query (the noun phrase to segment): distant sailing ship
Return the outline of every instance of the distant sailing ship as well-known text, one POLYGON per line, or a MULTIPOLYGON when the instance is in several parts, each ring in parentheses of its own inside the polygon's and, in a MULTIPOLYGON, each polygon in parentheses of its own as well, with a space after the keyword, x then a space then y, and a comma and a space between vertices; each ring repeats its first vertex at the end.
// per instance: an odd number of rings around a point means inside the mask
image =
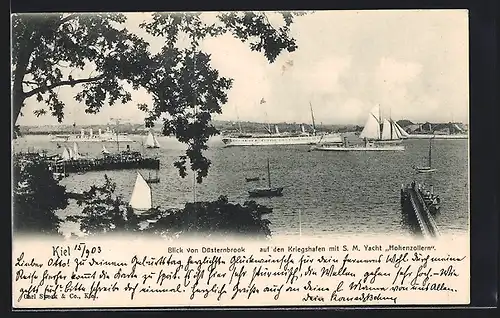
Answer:
POLYGON ((92 129, 90 128, 87 135, 84 129, 81 130, 79 135, 75 134, 69 135, 57 135, 51 139, 51 142, 133 142, 133 140, 129 138, 127 134, 123 133, 117 133, 113 130, 109 130, 109 126, 104 133, 101 129, 98 130, 98 134, 94 134, 92 129))
POLYGON ((146 148, 160 148, 160 145, 155 135, 150 131, 149 131, 148 135, 144 144, 146 148))
POLYGON ((240 130, 240 134, 236 136, 225 136, 222 140, 226 147, 233 146, 261 146, 284 145, 313 145, 322 142, 342 142, 342 137, 338 134, 322 133, 318 134, 316 130, 314 116, 312 108, 312 104, 310 104, 313 129, 312 133, 307 133, 303 124, 301 127, 301 133, 280 133, 278 128, 276 125, 274 134, 270 127, 267 128, 269 134, 243 134, 240 130))
POLYGON ((432 152, 432 139, 434 139, 435 138, 431 138, 430 140, 429 138, 429 145, 428 162, 428 166, 424 167, 415 167, 415 170, 419 173, 428 173, 436 171, 436 170, 434 167, 433 169, 431 164, 432 152))
POLYGON ((271 183, 270 172, 270 167, 269 158, 267 161, 268 184, 268 188, 258 188, 251 190, 248 191, 250 197, 271 197, 282 196, 282 193, 284 188, 282 187, 272 187, 271 183))
POLYGON ((75 142, 74 141, 72 149, 71 147, 66 147, 65 145, 62 155, 62 159, 65 160, 73 160, 82 158, 82 156, 79 152, 78 144, 75 142))
POLYGON ((322 143, 311 148, 311 150, 328 151, 404 151, 405 147, 401 144, 403 139, 406 139, 408 135, 400 125, 390 118, 388 119, 382 119, 380 106, 378 103, 370 112, 367 120, 359 138, 363 139, 364 145, 349 145, 347 138, 344 138, 342 144, 334 144, 322 143))
POLYGON ((152 207, 152 193, 151 188, 139 172, 138 171, 133 191, 130 199, 129 204, 135 211, 144 212, 150 210, 152 207))

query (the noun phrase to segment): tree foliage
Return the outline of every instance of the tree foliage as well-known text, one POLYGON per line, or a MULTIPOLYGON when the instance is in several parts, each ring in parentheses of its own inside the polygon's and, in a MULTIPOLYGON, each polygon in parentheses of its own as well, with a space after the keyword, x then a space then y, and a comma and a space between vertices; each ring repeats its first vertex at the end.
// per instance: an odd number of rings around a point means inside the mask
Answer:
POLYGON ((96 113, 105 103, 112 105, 118 101, 124 103, 131 100, 131 94, 123 89, 122 79, 138 88, 141 81, 147 80, 146 73, 142 71, 143 64, 148 62, 148 44, 141 38, 117 26, 127 20, 123 14, 108 13, 96 14, 50 14, 16 14, 12 16, 12 47, 14 120, 18 117, 26 99, 34 96, 39 103, 43 102, 48 106, 36 110, 37 115, 45 114, 47 110, 61 122, 64 117, 64 103, 58 96, 58 87, 81 85, 81 91, 75 96, 76 100, 85 103, 87 113, 96 113), (84 70, 87 66, 94 69, 90 76, 82 78, 73 78, 71 72, 75 70, 84 70))
MULTIPOLYGON (((164 38, 165 44, 161 52, 151 57, 150 65, 154 74, 145 87, 153 97, 153 104, 146 119, 147 126, 152 126, 154 121, 165 115, 163 119, 163 131, 165 135, 174 134, 178 140, 188 145, 185 156, 181 156, 175 164, 178 168, 182 177, 186 176, 186 164, 188 157, 191 163, 191 169, 197 173, 197 182, 201 183, 208 172, 210 161, 203 155, 208 139, 219 132, 211 123, 212 115, 221 113, 223 104, 227 103, 227 91, 231 88, 232 80, 219 76, 219 72, 210 66, 210 55, 199 49, 200 41, 209 36, 215 37, 229 32, 242 41, 249 43, 251 50, 262 52, 270 62, 274 62, 282 50, 294 51, 297 47, 294 39, 289 36, 290 26, 293 21, 293 13, 283 13, 284 25, 277 29, 272 26, 265 13, 232 13, 220 13, 215 23, 204 23, 200 13, 181 14, 177 13, 154 13, 151 22, 140 24, 151 35, 164 38), (180 39, 189 38, 189 45, 183 49, 176 46, 180 39)), ((139 105, 144 110, 148 110, 147 105, 139 105)))
POLYGON ((153 211, 161 215, 157 222, 150 224, 145 230, 156 234, 165 235, 187 236, 191 235, 212 236, 210 235, 226 236, 231 235, 252 236, 264 238, 271 236, 271 232, 269 227, 270 221, 261 217, 264 215, 273 211, 269 208, 258 204, 254 201, 248 201, 243 204, 244 205, 229 203, 227 197, 221 196, 216 201, 210 202, 205 202, 187 203, 184 208, 180 210, 162 211, 153 211))
POLYGON ((131 94, 122 87, 125 81, 135 88, 144 88, 153 98, 153 105, 138 105, 147 113, 146 126, 152 126, 154 121, 163 117, 163 134, 174 134, 178 140, 188 145, 187 151, 175 164, 178 168, 181 176, 185 177, 189 158, 191 169, 197 173, 197 180, 200 184, 208 172, 210 161, 203 155, 208 138, 218 133, 211 123, 212 115, 223 112, 221 106, 227 102, 227 91, 231 88, 232 80, 220 76, 218 71, 210 66, 210 55, 200 50, 199 45, 202 39, 228 33, 248 44, 251 50, 262 52, 271 64, 283 50, 292 52, 298 47, 289 33, 294 17, 303 13, 282 12, 283 26, 275 27, 270 23, 267 13, 261 12, 232 13, 219 13, 216 22, 208 23, 203 20, 200 13, 153 13, 151 21, 140 25, 146 32, 164 41, 164 46, 158 54, 153 54, 148 50, 149 44, 123 27, 126 15, 111 13, 89 14, 17 14, 12 16, 12 64, 14 120, 18 117, 27 98, 34 98, 44 106, 34 112, 39 115, 49 112, 61 122, 64 117, 64 103, 57 94, 60 87, 77 85, 81 88, 74 98, 84 104, 86 113, 96 113, 106 104, 112 105, 117 102, 125 103, 131 101, 131 94), (90 76, 73 78, 71 71, 92 68, 90 76), (189 40, 189 46, 180 49, 181 35, 186 35, 189 40))
POLYGON ((26 161, 21 157, 15 156, 13 164, 13 175, 14 185, 13 196, 14 200, 13 205, 13 228, 16 233, 39 234, 58 234, 60 224, 62 220, 55 214, 55 210, 67 208, 68 200, 65 187, 58 184, 58 182, 54 179, 53 174, 46 162, 35 156, 26 161))

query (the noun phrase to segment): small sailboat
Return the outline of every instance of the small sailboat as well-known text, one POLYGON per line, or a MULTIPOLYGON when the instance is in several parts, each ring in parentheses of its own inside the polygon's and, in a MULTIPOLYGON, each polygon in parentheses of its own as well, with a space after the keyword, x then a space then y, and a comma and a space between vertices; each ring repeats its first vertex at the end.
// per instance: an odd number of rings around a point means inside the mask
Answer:
POLYGON ((270 171, 270 167, 269 158, 267 161, 268 183, 268 187, 264 188, 258 188, 251 190, 248 191, 250 197, 271 197, 282 196, 283 188, 284 187, 272 187, 271 184, 270 171))
POLYGON ((62 160, 65 161, 72 159, 70 149, 69 149, 66 147, 65 146, 62 154, 62 160))
POLYGON ((436 170, 434 167, 433 169, 431 164, 432 152, 432 140, 434 138, 429 139, 429 145, 428 162, 428 166, 424 167, 415 167, 415 170, 419 173, 428 173, 436 171, 436 170))
POLYGON ((150 131, 149 130, 148 136, 147 136, 145 144, 146 148, 160 148, 160 145, 155 135, 150 131))
POLYGON ((148 184, 143 177, 138 171, 133 191, 130 199, 129 204, 135 211, 145 212, 152 208, 152 193, 151 189, 148 184))
POLYGON ((261 179, 258 177, 247 177, 245 178, 246 182, 260 181, 259 180, 261 179))
POLYGON ((73 157, 74 159, 78 159, 80 157, 79 150, 78 146, 76 142, 74 142, 73 145, 73 157))
POLYGON ((104 154, 109 154, 110 153, 105 146, 104 144, 102 147, 101 153, 102 152, 104 154))
POLYGON ((149 178, 145 179, 148 184, 155 183, 159 183, 160 181, 159 175, 158 174, 159 170, 156 170, 156 176, 154 176, 152 177, 150 172, 149 171, 148 177, 149 178))

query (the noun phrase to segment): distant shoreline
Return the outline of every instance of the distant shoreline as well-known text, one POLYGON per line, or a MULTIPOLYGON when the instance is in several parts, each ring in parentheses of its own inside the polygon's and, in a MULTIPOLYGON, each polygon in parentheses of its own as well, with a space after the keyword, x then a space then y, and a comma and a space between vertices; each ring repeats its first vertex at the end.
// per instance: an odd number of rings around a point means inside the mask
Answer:
MULTIPOLYGON (((65 125, 19 126, 19 131, 21 135, 44 135, 67 134, 79 134, 83 128, 87 133, 91 128, 95 133, 100 129, 104 131, 109 127, 113 129, 116 127, 119 133, 125 133, 131 135, 146 135, 150 128, 145 128, 143 124, 135 124, 127 123, 121 124, 117 127, 113 125, 80 125, 82 126, 65 125)), ((240 129, 247 133, 254 133, 265 132, 268 126, 278 126, 281 132, 299 132, 302 124, 308 130, 312 130, 312 125, 308 123, 288 123, 284 122, 278 123, 272 123, 246 122, 242 121, 238 122, 228 121, 213 121, 212 124, 222 133, 236 133, 240 129)), ((362 132, 363 125, 349 124, 320 124, 315 126, 317 131, 322 131, 338 133, 353 132, 362 132)), ((404 119, 396 122, 405 129, 410 128, 414 134, 416 126, 425 127, 430 126, 437 130, 441 130, 453 123, 415 123, 404 119)), ((161 134, 161 126, 156 126, 151 129, 156 134, 161 134)), ((431 132, 425 129, 420 133, 426 133, 431 132)), ((454 123, 461 125, 461 123, 454 123)))

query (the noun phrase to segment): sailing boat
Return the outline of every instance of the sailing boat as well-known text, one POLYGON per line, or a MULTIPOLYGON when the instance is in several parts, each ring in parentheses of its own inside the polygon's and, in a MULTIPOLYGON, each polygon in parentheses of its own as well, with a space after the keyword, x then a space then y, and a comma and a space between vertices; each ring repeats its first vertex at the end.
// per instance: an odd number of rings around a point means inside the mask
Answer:
POLYGON ((434 138, 429 139, 429 145, 428 162, 428 166, 426 167, 415 167, 415 170, 419 173, 428 173, 436 171, 436 170, 434 167, 433 169, 431 164, 432 146, 432 140, 434 138))
POLYGON ((104 144, 102 147, 101 153, 102 152, 104 154, 109 154, 110 153, 105 146, 104 144))
POLYGON ((160 182, 159 173, 158 175, 159 170, 156 170, 156 176, 154 177, 152 177, 150 172, 149 171, 148 178, 147 177, 146 182, 149 184, 154 183, 158 183, 160 182))
POLYGON ((391 119, 382 119, 380 105, 376 104, 370 112, 362 132, 360 133, 359 138, 363 140, 364 144, 362 145, 349 145, 346 137, 342 143, 343 144, 320 144, 312 147, 311 150, 334 151, 405 151, 405 146, 400 144, 404 138, 403 134, 400 132, 403 130, 396 122, 391 119))
POLYGON ((148 136, 147 136, 145 144, 146 148, 160 148, 160 145, 155 135, 150 131, 149 130, 148 136))
POLYGON ((73 152, 72 157, 73 159, 77 159, 81 157, 79 153, 79 149, 77 144, 75 141, 73 144, 73 152))
POLYGON ((251 190, 248 191, 250 197, 271 197, 282 196, 283 187, 272 187, 271 184, 270 171, 270 167, 269 158, 267 161, 268 183, 268 187, 266 188, 258 188, 251 190))
POLYGON ((143 212, 148 210, 152 208, 152 193, 151 189, 148 184, 138 171, 133 191, 130 199, 129 204, 134 210, 143 212))
POLYGON ((62 160, 64 160, 64 161, 72 159, 70 151, 70 149, 68 149, 65 145, 62 155, 62 160))

